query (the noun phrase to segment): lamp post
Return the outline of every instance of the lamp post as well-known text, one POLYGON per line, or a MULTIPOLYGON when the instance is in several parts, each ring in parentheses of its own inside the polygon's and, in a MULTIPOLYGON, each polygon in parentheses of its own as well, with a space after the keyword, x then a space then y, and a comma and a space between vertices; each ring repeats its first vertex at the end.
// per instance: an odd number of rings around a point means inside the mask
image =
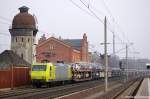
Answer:
POLYGON ((128 81, 128 71, 129 73, 128 68, 129 70, 128 65, 128 48, 132 45, 134 44, 132 43, 128 44, 126 44, 126 71, 127 69, 126 74, 126 81, 128 81))
POLYGON ((105 15, 104 24, 104 54, 105 52, 104 57, 105 63, 104 61, 105 67, 105 93, 108 89, 108 61, 107 48, 107 20, 105 15))

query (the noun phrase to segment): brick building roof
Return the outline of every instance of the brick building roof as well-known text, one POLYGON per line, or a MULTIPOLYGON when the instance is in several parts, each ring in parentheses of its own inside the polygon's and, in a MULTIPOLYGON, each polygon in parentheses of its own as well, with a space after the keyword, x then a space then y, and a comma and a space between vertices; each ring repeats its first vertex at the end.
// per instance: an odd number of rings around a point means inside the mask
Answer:
POLYGON ((66 44, 74 48, 75 49, 80 50, 82 46, 82 39, 63 39, 62 41, 66 44))
POLYGON ((6 50, 0 54, 0 68, 4 67, 8 67, 13 65, 14 66, 30 66, 30 64, 24 60, 11 50, 6 50))
POLYGON ((43 36, 41 36, 40 40, 39 38, 39 42, 38 46, 44 44, 46 42, 48 42, 48 40, 53 39, 63 43, 64 44, 73 48, 77 50, 81 50, 82 44, 82 40, 84 39, 62 39, 58 38, 60 39, 53 37, 51 37, 47 39, 46 38, 44 34, 43 36))

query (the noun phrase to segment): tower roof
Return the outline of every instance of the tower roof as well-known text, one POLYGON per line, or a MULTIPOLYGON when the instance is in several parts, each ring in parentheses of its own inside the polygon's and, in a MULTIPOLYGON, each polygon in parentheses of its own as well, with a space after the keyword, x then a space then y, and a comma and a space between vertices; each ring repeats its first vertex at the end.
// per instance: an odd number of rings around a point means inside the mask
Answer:
POLYGON ((27 12, 28 12, 29 8, 25 6, 23 6, 19 8, 20 12, 20 13, 27 12))
POLYGON ((34 16, 28 13, 29 8, 25 6, 23 6, 19 8, 20 12, 21 13, 19 13, 15 16, 14 16, 12 24, 12 28, 14 29, 15 28, 27 28, 36 29, 36 21, 34 16))

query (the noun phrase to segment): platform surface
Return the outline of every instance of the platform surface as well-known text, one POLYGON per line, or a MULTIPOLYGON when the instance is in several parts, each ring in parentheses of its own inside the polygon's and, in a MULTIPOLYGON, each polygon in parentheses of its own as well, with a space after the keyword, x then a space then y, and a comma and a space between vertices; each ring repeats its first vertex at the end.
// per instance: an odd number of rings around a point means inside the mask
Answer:
POLYGON ((145 78, 142 83, 141 86, 140 86, 138 91, 135 97, 135 99, 150 99, 150 78, 145 78))

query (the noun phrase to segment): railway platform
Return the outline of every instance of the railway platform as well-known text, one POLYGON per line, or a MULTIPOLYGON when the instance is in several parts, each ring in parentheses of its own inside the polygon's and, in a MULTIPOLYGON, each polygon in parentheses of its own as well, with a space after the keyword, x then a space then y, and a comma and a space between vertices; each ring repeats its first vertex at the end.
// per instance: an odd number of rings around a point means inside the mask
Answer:
POLYGON ((115 88, 115 86, 113 89, 113 87, 107 92, 100 95, 101 94, 95 94, 85 99, 150 99, 150 78, 145 78, 141 80, 132 81, 134 82, 131 81, 131 82, 124 85, 123 86, 121 85, 115 88))
POLYGON ((140 86, 138 91, 137 92, 135 97, 133 98, 136 99, 150 99, 150 78, 145 78, 141 84, 141 86, 140 86))

